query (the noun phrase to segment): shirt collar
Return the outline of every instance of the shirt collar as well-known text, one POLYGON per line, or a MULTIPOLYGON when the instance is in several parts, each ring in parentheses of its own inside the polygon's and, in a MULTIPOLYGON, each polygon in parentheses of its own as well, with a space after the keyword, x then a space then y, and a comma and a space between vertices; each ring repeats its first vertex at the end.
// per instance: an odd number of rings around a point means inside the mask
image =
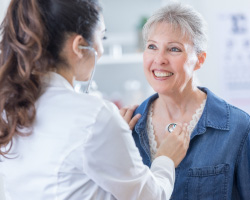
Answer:
POLYGON ((157 93, 151 96, 142 103, 136 110, 134 114, 135 115, 139 113, 141 114, 141 116, 137 123, 135 127, 136 132, 139 133, 145 128, 145 124, 147 120, 147 115, 149 110, 149 106, 151 105, 153 101, 159 97, 157 93))
MULTIPOLYGON (((200 119, 196 127, 198 133, 194 134, 200 134, 205 133, 207 127, 208 127, 221 130, 229 130, 229 117, 230 119, 229 105, 223 100, 219 98, 209 90, 204 87, 200 87, 198 88, 207 94, 206 106, 205 104, 204 110, 200 119)), ((158 94, 154 94, 143 102, 137 109, 135 113, 135 114, 139 113, 142 115, 135 127, 136 132, 139 133, 145 128, 145 124, 147 119, 147 115, 149 108, 149 107, 154 100, 158 98, 158 94)))
POLYGON ((73 87, 64 77, 57 73, 53 72, 50 72, 44 77, 43 82, 48 86, 52 86, 63 87, 68 89, 72 91, 75 91, 73 87))
POLYGON ((208 127, 221 130, 229 130, 230 112, 229 108, 229 104, 225 102, 225 101, 218 97, 209 90, 208 89, 203 87, 198 88, 207 94, 207 99, 205 107, 202 115, 199 121, 200 123, 197 124, 197 128, 200 129, 207 127, 208 127))

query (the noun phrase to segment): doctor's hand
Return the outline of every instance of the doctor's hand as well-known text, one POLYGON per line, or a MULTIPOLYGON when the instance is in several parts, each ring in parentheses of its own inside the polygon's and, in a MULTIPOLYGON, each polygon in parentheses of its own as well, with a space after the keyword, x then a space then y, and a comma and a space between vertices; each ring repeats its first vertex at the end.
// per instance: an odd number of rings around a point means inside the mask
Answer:
POLYGON ((188 132, 187 129, 187 124, 185 124, 177 123, 177 125, 173 131, 173 132, 170 133, 168 132, 165 133, 165 137, 161 143, 156 154, 156 157, 161 156, 166 156, 173 160, 175 167, 177 167, 181 161, 182 161, 186 154, 189 146, 190 141, 190 137, 188 132))
POLYGON ((137 122, 141 116, 140 114, 135 115, 132 119, 132 116, 134 112, 138 106, 139 105, 135 105, 133 106, 125 107, 120 109, 120 113, 123 118, 128 124, 131 130, 133 130, 134 127, 137 122))

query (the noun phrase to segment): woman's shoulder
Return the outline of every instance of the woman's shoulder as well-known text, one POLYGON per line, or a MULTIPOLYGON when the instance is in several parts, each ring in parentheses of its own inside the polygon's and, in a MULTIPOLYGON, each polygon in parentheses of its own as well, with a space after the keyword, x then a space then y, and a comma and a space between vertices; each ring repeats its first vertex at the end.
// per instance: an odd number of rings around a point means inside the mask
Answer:
POLYGON ((245 121, 250 123, 250 117, 249 113, 248 113, 240 108, 237 107, 231 104, 228 104, 230 108, 231 116, 234 118, 238 118, 240 120, 245 120, 245 121))
POLYGON ((217 106, 217 108, 222 107, 224 107, 229 113, 229 111, 233 114, 237 114, 237 115, 249 118, 250 116, 247 112, 238 107, 234 105, 233 105, 226 100, 222 99, 224 98, 219 97, 209 90, 210 89, 204 88, 200 88, 207 93, 207 100, 210 105, 214 107, 217 106))
POLYGON ((216 118, 218 122, 218 123, 224 120, 228 125, 231 124, 241 124, 244 126, 249 126, 250 124, 250 116, 248 113, 241 109, 229 103, 225 100, 219 97, 206 88, 200 88, 207 93, 206 112, 207 118, 216 118))

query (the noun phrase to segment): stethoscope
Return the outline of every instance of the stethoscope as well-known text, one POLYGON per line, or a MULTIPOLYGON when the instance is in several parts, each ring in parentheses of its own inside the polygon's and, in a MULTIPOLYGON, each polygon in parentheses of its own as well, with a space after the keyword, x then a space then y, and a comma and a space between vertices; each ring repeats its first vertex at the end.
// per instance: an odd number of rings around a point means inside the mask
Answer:
POLYGON ((89 80, 85 91, 86 92, 83 92, 88 94, 90 89, 91 83, 92 83, 96 67, 97 59, 97 57, 98 55, 96 51, 93 47, 87 46, 78 46, 79 49, 89 50, 94 53, 94 60, 95 58, 94 62, 94 66, 89 80))

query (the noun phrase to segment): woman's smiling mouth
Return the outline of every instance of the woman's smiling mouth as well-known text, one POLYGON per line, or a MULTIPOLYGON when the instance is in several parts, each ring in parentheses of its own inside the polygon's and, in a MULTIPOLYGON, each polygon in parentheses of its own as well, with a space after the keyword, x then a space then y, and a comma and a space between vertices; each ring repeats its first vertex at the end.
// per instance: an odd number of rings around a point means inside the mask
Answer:
POLYGON ((153 70, 153 72, 154 76, 158 78, 163 78, 170 77, 175 73, 170 72, 162 71, 153 70))

